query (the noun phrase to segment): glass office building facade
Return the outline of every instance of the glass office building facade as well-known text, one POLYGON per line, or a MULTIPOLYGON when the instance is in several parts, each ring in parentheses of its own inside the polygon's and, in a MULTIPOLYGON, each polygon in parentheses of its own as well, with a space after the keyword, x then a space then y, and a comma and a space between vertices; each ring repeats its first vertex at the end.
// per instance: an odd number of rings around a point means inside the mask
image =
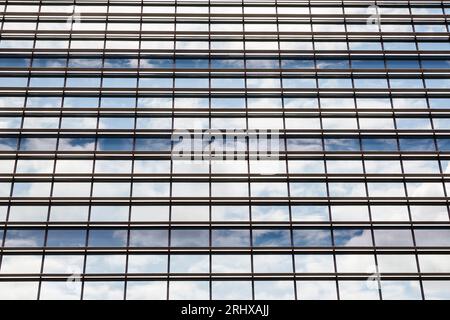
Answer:
POLYGON ((320 299, 450 299, 450 226, 448 202, 450 157, 450 53, 449 30, 450 1, 373 1, 229 0, 167 1, 44 0, 38 1, 0 1, 0 299, 276 299, 297 300, 320 299), (186 134, 201 142, 179 156, 172 151, 187 140, 186 134), (277 148, 269 157, 255 147, 255 141, 269 142, 277 148), (230 158, 217 157, 223 148, 232 149, 230 158))

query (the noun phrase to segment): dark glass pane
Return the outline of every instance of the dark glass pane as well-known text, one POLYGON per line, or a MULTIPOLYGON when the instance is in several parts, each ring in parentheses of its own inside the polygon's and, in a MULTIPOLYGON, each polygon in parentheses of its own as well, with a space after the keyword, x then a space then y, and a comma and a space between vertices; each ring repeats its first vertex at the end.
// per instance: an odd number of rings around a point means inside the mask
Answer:
POLYGON ((66 59, 64 58, 34 58, 33 61, 33 67, 46 68, 62 68, 66 66, 66 59))
POLYGON ((286 69, 313 69, 314 67, 314 60, 310 59, 283 59, 281 62, 281 68, 286 69))
POLYGON ((246 63, 246 67, 249 69, 279 69, 279 60, 277 59, 247 59, 246 63))
POLYGON ((178 247, 209 247, 209 231, 200 229, 173 229, 171 232, 171 246, 178 247))
POLYGON ((212 247, 246 247, 250 246, 250 234, 249 230, 241 230, 221 229, 217 229, 212 231, 212 247))
POLYGON ((361 60, 352 60, 352 68, 357 69, 384 69, 385 65, 384 60, 379 60, 369 59, 361 60))
POLYGON ((193 69, 205 69, 209 68, 209 60, 207 59, 177 59, 176 62, 176 68, 193 69))
POLYGON ((5 68, 12 68, 25 67, 29 67, 30 65, 30 59, 26 58, 0 58, 0 67, 5 68))
POLYGON ((107 68, 137 68, 138 66, 138 61, 137 59, 129 58, 106 58, 104 62, 104 67, 107 68))
POLYGON ((51 151, 56 149, 56 145, 57 139, 55 138, 43 138, 37 137, 35 138, 22 138, 20 142, 20 150, 27 151, 51 151))
POLYGON ((446 228, 436 228, 430 229, 432 228, 424 229, 418 229, 414 230, 414 233, 416 241, 416 245, 420 247, 446 247, 450 246, 450 229, 446 228))
POLYGON ((41 247, 44 245, 45 231, 42 229, 7 229, 5 241, 4 246, 7 247, 41 247))
POLYGON ((67 230, 61 229, 63 230, 49 230, 47 238, 47 246, 52 247, 84 247, 86 242, 86 230, 67 230))
POLYGON ((240 69, 244 68, 244 60, 242 59, 212 59, 211 62, 211 68, 216 69, 240 69))
POLYGON ((328 151, 360 151, 360 144, 359 139, 333 139, 329 138, 331 139, 325 139, 325 150, 328 151))
POLYGON ((170 139, 160 138, 161 139, 155 138, 137 138, 136 141, 136 145, 135 150, 138 151, 170 151, 171 149, 171 143, 172 143, 170 139))
POLYGON ((287 145, 288 151, 322 151, 322 140, 320 139, 310 139, 294 138, 290 138, 288 139, 287 140, 287 145))
POLYGON ((419 61, 417 60, 400 60, 388 59, 386 63, 387 63, 387 68, 400 69, 416 69, 420 68, 419 61))
POLYGON ((253 231, 253 245, 257 247, 287 247, 291 246, 290 230, 272 230, 268 229, 262 230, 258 229, 253 231))
POLYGON ((0 150, 16 150, 17 148, 18 138, 0 138, 0 150))
POLYGON ((441 151, 450 151, 450 139, 446 138, 440 138, 442 139, 437 139, 438 150, 441 151))
POLYGON ((101 58, 71 58, 68 63, 68 67, 71 68, 101 68, 103 64, 101 58))
POLYGON ((316 67, 319 69, 349 69, 350 67, 349 62, 348 60, 340 59, 318 59, 316 63, 316 67))
POLYGON ((406 138, 404 139, 400 139, 400 147, 401 151, 434 151, 435 149, 434 140, 432 139, 416 139, 406 138))
POLYGON ((100 138, 99 137, 98 142, 97 150, 102 151, 131 151, 133 148, 133 139, 129 138, 100 138))
POLYGON ((89 238, 88 245, 91 247, 125 247, 127 243, 127 230, 121 229, 91 229, 89 232, 89 238))
POLYGON ((422 62, 422 68, 427 69, 446 69, 450 68, 450 60, 432 59, 424 59, 420 62, 422 62))
POLYGON ((295 229, 293 232, 294 242, 294 246, 303 247, 328 247, 332 246, 331 231, 328 229, 295 229))
POLYGON ((363 137, 362 142, 363 151, 397 151, 397 143, 396 139, 368 138, 364 138, 363 137))
POLYGON ((60 138, 59 145, 59 150, 64 151, 87 151, 94 150, 95 148, 95 138, 80 138, 76 137, 78 138, 60 138))
POLYGON ((343 228, 333 229, 335 246, 355 247, 364 246, 362 247, 368 246, 372 246, 372 238, 371 233, 369 229, 358 229, 354 228, 348 229, 343 228))
POLYGON ((130 231, 130 247, 168 247, 168 230, 154 230, 138 229, 134 229, 130 231))
POLYGON ((141 62, 140 67, 143 68, 153 68, 158 69, 169 68, 173 68, 174 64, 173 59, 149 58, 151 59, 141 59, 141 62))
POLYGON ((387 229, 374 229, 375 242, 376 246, 387 247, 409 247, 413 246, 413 241, 412 234, 411 230, 405 229, 407 230, 387 229))

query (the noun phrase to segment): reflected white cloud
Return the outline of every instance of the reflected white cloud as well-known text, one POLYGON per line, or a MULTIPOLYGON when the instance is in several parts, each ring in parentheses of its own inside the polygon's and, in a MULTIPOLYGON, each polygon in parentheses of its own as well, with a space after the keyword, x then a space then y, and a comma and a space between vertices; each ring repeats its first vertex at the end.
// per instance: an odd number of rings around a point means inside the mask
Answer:
POLYGON ((86 273, 98 274, 107 273, 115 273, 117 274, 125 272, 126 255, 87 255, 86 264, 86 273))
POLYGON ((84 260, 84 255, 46 255, 44 261, 43 272, 49 274, 80 274, 83 272, 84 260))
POLYGON ((287 197, 288 193, 287 192, 287 185, 284 183, 260 183, 255 182, 251 183, 251 196, 254 197, 287 197))
POLYGON ((81 295, 81 282, 54 281, 44 281, 41 286, 41 290, 40 297, 41 300, 79 300, 81 295))
POLYGON ((212 281, 212 299, 219 300, 252 300, 252 290, 251 281, 212 281))
POLYGON ((170 281, 169 290, 169 300, 209 300, 209 281, 170 281))
POLYGON ((215 197, 248 197, 248 184, 246 183, 228 183, 214 182, 216 183, 212 183, 211 192, 212 196, 215 197))
POLYGON ((419 281, 408 281, 402 280, 404 281, 381 281, 381 288, 383 300, 422 300, 422 296, 419 281))
POLYGON ((38 287, 39 283, 37 282, 20 282, 2 281, 0 284, 0 300, 36 300, 37 298, 38 287))
POLYGON ((296 273, 334 273, 334 260, 332 255, 316 254, 295 254, 295 269, 296 273))
POLYGON ((126 298, 128 300, 165 300, 167 297, 167 281, 128 281, 127 285, 126 298))
POLYGON ((128 255, 128 268, 127 273, 163 273, 167 272, 167 267, 168 259, 167 255, 155 255, 133 254, 128 255))
POLYGON ((335 221, 369 221, 369 212, 367 206, 331 206, 332 219, 335 221))
POLYGON ((92 196, 95 197, 129 197, 130 195, 130 183, 126 182, 127 183, 111 182, 94 182, 92 196))
POLYGON ((3 255, 2 260, 0 271, 1 274, 27 274, 40 273, 41 264, 42 260, 42 256, 38 255, 3 255))
POLYGON ((109 282, 85 282, 84 285, 83 300, 124 300, 124 283, 117 281, 111 281, 109 282))
POLYGON ((171 255, 170 260, 170 272, 177 273, 205 273, 203 274, 209 273, 209 255, 171 255))
POLYGON ((169 206, 132 206, 131 213, 131 221, 169 221, 169 206))
POLYGON ((376 270, 375 263, 375 259, 373 255, 363 255, 365 254, 358 255, 354 255, 340 254, 336 256, 336 263, 338 272, 347 273, 374 273, 376 270))
POLYGON ((77 182, 55 182, 53 188, 53 197, 89 197, 90 195, 91 183, 77 182))
POLYGON ((329 183, 329 192, 331 197, 365 197, 366 195, 366 191, 364 183, 354 183, 348 182, 350 183, 329 183))
POLYGON ((297 281, 297 294, 299 300, 337 300, 336 282, 332 281, 297 281))
POLYGON ((286 206, 252 206, 252 220, 255 221, 289 221, 289 208, 286 206))
POLYGON ((45 183, 33 182, 27 183, 17 182, 14 184, 13 191, 13 197, 46 197, 50 196, 51 184, 49 183, 45 183))
POLYGON ((374 221, 408 221, 409 219, 408 208, 405 206, 380 206, 371 206, 371 216, 374 221))
POLYGON ((254 281, 255 295, 255 299, 260 300, 294 300, 294 285, 292 281, 254 281))
POLYGON ((339 281, 339 287, 340 299, 345 300, 378 300, 380 299, 377 286, 369 285, 367 281, 350 281, 339 281))
MULTIPOLYGON (((377 260, 379 272, 384 273, 412 273, 417 272, 417 266, 415 257, 412 255, 381 254, 377 255, 377 260)), ((423 270, 420 271, 424 272, 423 270)))
POLYGON ((422 281, 425 298, 427 300, 450 300, 450 281, 447 281, 444 280, 440 281, 422 281))
POLYGON ((421 272, 426 273, 450 273, 450 256, 441 254, 422 254, 418 256, 421 270, 421 272))
POLYGON ((256 273, 293 273, 293 262, 292 255, 288 254, 288 255, 265 254, 263 255, 253 255, 254 271, 256 273))
POLYGON ((170 193, 169 184, 167 183, 158 183, 154 182, 156 183, 134 183, 133 186, 133 197, 169 197, 170 193))
POLYGON ((213 254, 212 257, 212 273, 251 273, 251 255, 225 255, 213 254))

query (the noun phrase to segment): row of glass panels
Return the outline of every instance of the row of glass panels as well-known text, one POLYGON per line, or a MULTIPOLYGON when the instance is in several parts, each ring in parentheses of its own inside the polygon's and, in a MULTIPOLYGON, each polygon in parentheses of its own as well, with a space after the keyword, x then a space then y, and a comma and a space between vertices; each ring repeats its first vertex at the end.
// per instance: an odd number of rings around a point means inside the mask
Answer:
MULTIPOLYGON (((182 135, 173 138, 163 138, 139 137, 135 139, 131 137, 107 137, 103 136, 79 137, 48 137, 40 136, 28 137, 24 136, 20 138, 14 137, 0 137, 0 151, 12 151, 16 150, 25 151, 119 151, 151 151, 167 152, 172 150, 172 146, 178 147, 177 151, 194 152, 201 152, 209 149, 223 152, 260 151, 269 151, 266 146, 263 150, 258 138, 250 139, 248 149, 245 137, 238 140, 233 136, 229 139, 218 139, 213 141, 207 133, 205 139, 187 136, 192 139, 184 143, 182 135), (189 149, 180 149, 184 147, 189 149)), ((450 138, 439 138, 435 139, 431 137, 426 138, 418 137, 405 138, 381 137, 352 137, 315 138, 286 138, 287 151, 325 151, 338 152, 385 151, 432 152, 441 151, 445 152, 450 150, 450 138)), ((275 137, 273 143, 279 147, 273 150, 274 153, 284 150, 284 141, 275 137)))
POLYGON ((83 247, 100 248, 158 248, 174 247, 195 249, 208 247, 225 248, 245 248, 250 247, 271 248, 300 247, 322 248, 335 247, 421 247, 450 247, 450 229, 445 227, 423 228, 367 228, 361 227, 305 228, 295 227, 291 229, 277 227, 265 228, 238 228, 230 229, 206 228, 172 227, 170 231, 166 228, 144 228, 134 227, 129 229, 121 228, 92 228, 87 229, 71 228, 18 228, 10 227, 5 230, 0 229, 0 238, 4 238, 3 248, 34 248, 38 247, 71 248, 83 247))
POLYGON ((427 205, 372 205, 368 206, 360 205, 333 205, 329 206, 321 205, 254 205, 250 206, 226 205, 215 205, 211 206, 203 205, 154 205, 150 206, 142 205, 131 206, 118 204, 113 205, 72 205, 68 206, 60 205, 22 205, 0 206, 0 221, 19 222, 42 222, 46 221, 55 222, 83 222, 87 221, 100 223, 102 222, 121 223, 129 221, 134 222, 170 222, 174 223, 181 222, 237 222, 244 223, 251 221, 255 223, 272 222, 299 222, 308 223, 333 221, 334 222, 351 222, 357 221, 363 223, 370 221, 377 222, 390 222, 395 221, 399 222, 412 221, 417 223, 435 221, 448 222, 450 216, 446 206, 434 204, 427 205))
POLYGON ((65 300, 69 299, 84 300, 121 300, 125 298, 129 300, 147 299, 152 300, 211 300, 249 300, 253 299, 260 300, 334 300, 338 299, 347 300, 380 300, 380 291, 383 300, 422 300, 421 285, 424 292, 423 297, 428 300, 434 300, 449 299, 450 295, 449 291, 450 281, 425 280, 421 281, 413 280, 381 280, 378 284, 377 280, 340 280, 339 282, 323 280, 303 280, 299 281, 275 280, 243 280, 239 281, 215 280, 210 282, 206 280, 188 281, 173 280, 169 281, 95 281, 77 281, 78 277, 76 275, 67 281, 42 281, 40 286, 38 281, 5 281, 0 282, 0 299, 28 299, 37 300, 39 287, 40 289, 39 300, 65 300))
POLYGON ((226 118, 196 118, 184 117, 166 118, 150 117, 142 118, 122 117, 102 117, 98 118, 90 117, 63 117, 59 118, 49 116, 45 117, 0 117, 0 128, 5 129, 84 129, 93 130, 97 129, 104 130, 126 130, 135 129, 139 130, 202 129, 227 129, 231 130, 260 129, 315 130, 389 130, 450 130, 450 118, 393 118, 379 118, 321 117, 293 117, 284 119, 279 117, 269 118, 242 118, 238 117, 226 118))
MULTIPOLYGON (((107 57, 105 58, 93 56, 81 57, 54 57, 46 58, 37 56, 33 61, 32 66, 43 68, 61 67, 78 68, 147 68, 170 69, 175 68, 186 69, 246 69, 315 69, 348 69, 352 68, 359 69, 382 69, 386 68, 393 69, 450 69, 450 60, 445 57, 439 57, 433 58, 429 57, 420 59, 409 57, 388 58, 384 59, 379 57, 363 57, 354 58, 350 60, 346 57, 334 58, 314 58, 306 56, 295 57, 291 58, 252 58, 242 59, 241 57, 231 58, 215 58, 211 59, 199 57, 186 58, 159 57, 139 59, 128 57, 107 57)), ((15 56, 17 57, 0 57, 0 67, 8 68, 23 68, 31 66, 31 59, 27 57, 15 56)))
POLYGON ((323 50, 366 51, 380 51, 384 50, 391 51, 426 51, 450 51, 450 46, 448 42, 435 39, 426 41, 420 40, 413 42, 409 39, 395 38, 375 41, 351 40, 347 43, 345 39, 335 39, 339 37, 337 36, 327 41, 312 41, 306 37, 289 39, 281 39, 277 41, 270 39, 232 39, 227 38, 208 41, 202 40, 201 38, 193 40, 181 35, 171 39, 170 35, 166 35, 160 40, 152 40, 149 34, 142 41, 110 35, 105 39, 98 39, 94 36, 84 40, 78 40, 78 35, 73 35, 71 40, 65 39, 66 35, 59 35, 60 40, 41 37, 31 40, 25 38, 15 39, 6 33, 0 43, 0 49, 8 49, 12 48, 19 49, 91 49, 97 50, 106 49, 149 50, 153 49, 164 50, 204 50, 245 50, 269 50, 296 50, 319 51, 323 50))

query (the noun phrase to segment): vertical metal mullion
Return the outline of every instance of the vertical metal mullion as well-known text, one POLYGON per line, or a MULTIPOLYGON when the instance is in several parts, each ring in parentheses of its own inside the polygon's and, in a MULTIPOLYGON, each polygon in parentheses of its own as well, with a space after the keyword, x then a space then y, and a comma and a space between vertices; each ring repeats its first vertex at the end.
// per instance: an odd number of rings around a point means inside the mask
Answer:
MULTIPOLYGON (((440 171, 442 175, 445 174, 445 173, 442 166, 441 160, 441 156, 440 151, 438 147, 437 141, 435 141, 435 144, 439 166, 440 171)), ((445 197, 448 199, 448 193, 444 178, 443 177, 444 187, 445 197)), ((447 31, 448 32, 450 33, 450 31, 449 22, 447 18, 445 18, 445 23, 447 31)), ((447 213, 449 217, 449 221, 450 219, 450 210, 449 205, 447 199, 446 203, 447 213)), ((435 132, 434 119, 433 117, 431 123, 431 124, 433 132, 435 132)), ((443 14, 445 14, 445 9, 444 4, 445 3, 441 2, 441 6, 443 11, 443 14)), ((427 98, 428 108, 431 109, 430 100, 429 102, 429 97, 427 94, 427 98)), ((431 116, 431 111, 430 114, 431 116)))
MULTIPOLYGON (((15 177, 17 166, 18 156, 18 152, 20 145, 20 135, 21 134, 17 135, 16 147, 13 170, 13 174, 10 185, 10 189, 9 198, 8 202, 6 215, 4 223, 4 227, 2 236, 0 240, 0 269, 2 264, 3 256, 4 243, 5 243, 8 224, 10 212, 11 204, 11 200, 13 193, 13 188, 15 177)), ((2 41, 3 30, 5 15, 3 13, 0 28, 0 41, 2 41)), ((22 116, 20 128, 23 128, 23 123, 24 111, 22 111, 22 116)), ((5 2, 4 12, 6 12, 8 4, 8 1, 5 2)), ((26 101, 26 94, 24 100, 23 108, 25 111, 26 101)), ((31 59, 30 64, 31 66, 31 59)))
MULTIPOLYGON (((95 142, 95 148, 93 156, 92 174, 91 178, 90 187, 89 208, 88 213, 88 218, 86 234, 86 247, 84 259, 83 274, 84 276, 86 272, 87 251, 89 243, 90 227, 91 221, 92 205, 94 177, 96 168, 96 164, 98 147, 98 131, 100 120, 100 111, 102 99, 103 91, 103 84, 105 61, 105 52, 107 37, 107 32, 105 32, 102 54, 102 69, 100 73, 100 84, 98 102, 97 120, 95 142)), ((109 5, 111 0, 107 0, 107 8, 105 24, 105 31, 108 27, 109 17, 108 18, 110 6, 109 5)), ((82 281, 81 295, 81 299, 84 299, 84 293, 85 281, 82 281)))
MULTIPOLYGON (((434 140, 436 152, 436 158, 438 162, 439 168, 441 175, 445 174, 441 161, 442 161, 441 154, 437 141, 437 140, 434 122, 434 118, 431 113, 431 108, 429 95, 427 94, 426 98, 431 122, 431 127, 434 134, 433 134, 435 139, 434 140)), ((447 188, 445 182, 445 178, 442 176, 442 182, 444 186, 444 193, 446 200, 448 197, 448 193, 447 188)), ((448 201, 446 201, 447 214, 450 220, 450 212, 449 208, 448 201)), ((445 18, 445 25, 448 33, 450 30, 448 23, 447 18, 445 18)), ((441 1, 441 5, 443 14, 445 13, 445 8, 442 1, 441 1)), ((422 64, 422 61, 419 62, 422 64)), ((417 43, 416 41, 416 45, 417 47, 417 43)), ((425 83, 424 86, 425 88, 425 83)))
MULTIPOLYGON (((315 72, 315 80, 317 92, 316 98, 318 103, 319 119, 321 134, 322 153, 323 159, 325 177, 325 182, 327 198, 327 203, 328 217, 330 225, 329 233, 331 236, 332 245, 333 265, 335 273, 335 277, 336 295, 337 299, 340 300, 339 283, 339 278, 337 274, 336 250, 334 236, 334 227, 333 220, 331 214, 331 208, 330 195, 327 165, 327 158, 325 148, 325 142, 323 124, 323 117, 321 103, 321 96, 319 86, 319 80, 317 68, 317 58, 315 46, 315 35, 316 34, 312 33, 311 39, 313 51, 313 60, 315 72)), ((312 22, 312 18, 311 1, 309 4, 309 10, 311 29, 313 25, 312 22)))
MULTIPOLYGON (((25 90, 24 107, 23 107, 21 123, 20 132, 18 139, 17 152, 19 152, 21 145, 23 129, 24 129, 25 112, 29 94, 29 90, 31 81, 31 68, 33 64, 36 46, 37 36, 38 32, 36 31, 33 38, 33 47, 30 59, 29 69, 28 73, 27 86, 25 90)), ((10 194, 12 198, 13 192, 15 185, 15 176, 17 172, 17 167, 18 157, 16 153, 16 160, 14 170, 14 175, 13 180, 11 183, 11 187, 10 194)), ((44 233, 44 242, 42 250, 41 269, 42 274, 42 260, 45 255, 45 249, 48 232, 48 228, 45 228, 44 233)), ((36 298, 38 300, 40 295, 42 275, 39 275, 38 288, 36 298)), ((39 15, 38 15, 35 22, 36 26, 37 30, 39 26, 39 15)), ((9 223, 9 218, 11 205, 11 201, 8 210, 7 220, 9 223)), ((42 0, 39 0, 39 11, 40 13, 41 4, 42 0)), ((6 228, 5 228, 4 237, 6 237, 6 228)), ((8 225, 5 222, 5 227, 8 225)), ((5 13, 6 11, 6 4, 5 6, 5 13)))
MULTIPOLYGON (((371 205, 368 186, 367 181, 367 175, 365 167, 365 154, 363 150, 360 121, 359 116, 357 101, 355 90, 356 89, 355 84, 352 61, 350 54, 348 54, 348 57, 350 69, 350 74, 353 91, 353 100, 355 107, 355 118, 357 123, 358 135, 358 140, 363 171, 364 178, 364 186, 368 204, 367 206, 370 222, 370 233, 374 251, 373 255, 375 263, 375 271, 378 276, 379 274, 378 262, 377 253, 377 249, 375 243, 374 227, 372 218, 371 209, 371 205)), ((344 26, 346 34, 346 47, 348 53, 350 50, 348 34, 347 21, 344 15, 344 26)), ((383 300, 382 295, 381 284, 380 277, 376 277, 375 281, 377 281, 378 293, 379 299, 383 300)))
POLYGON ((244 10, 245 0, 241 0, 242 25, 243 29, 243 33, 242 37, 243 45, 244 72, 245 92, 244 90, 245 102, 245 107, 246 129, 246 150, 244 156, 247 166, 247 184, 248 188, 247 192, 249 199, 248 207, 249 217, 250 256, 251 276, 252 296, 252 300, 255 300, 255 284, 254 261, 253 234, 252 211, 251 191, 250 174, 250 157, 251 159, 250 150, 249 121, 248 100, 248 89, 247 82, 248 84, 247 65, 246 42, 246 32, 244 14, 244 10))
MULTIPOLYGON (((169 191, 170 197, 168 205, 169 207, 168 235, 168 241, 167 264, 167 300, 170 300, 170 279, 171 249, 172 225, 172 212, 173 184, 173 167, 174 169, 173 161, 173 157, 171 157, 170 162, 170 176, 169 191)), ((176 52, 177 30, 177 24, 178 0, 174 0, 174 27, 173 42, 174 53, 172 59, 172 95, 171 99, 172 103, 172 133, 173 133, 175 121, 175 90, 176 52)), ((171 152, 174 146, 174 141, 171 141, 171 152)))
POLYGON ((291 252, 292 263, 293 277, 294 299, 298 300, 296 273, 294 242, 294 233, 292 213, 291 193, 290 182, 289 168, 289 164, 288 160, 289 156, 287 144, 286 125, 286 113, 284 99, 284 95, 283 74, 281 62, 282 61, 281 54, 281 39, 279 33, 280 32, 279 27, 280 22, 279 18, 278 5, 278 0, 275 0, 276 19, 277 29, 278 62, 280 71, 279 76, 280 76, 281 94, 282 115, 284 135, 283 139, 283 143, 285 155, 286 180, 288 196, 289 223, 290 237, 290 241, 292 249, 291 252))
MULTIPOLYGON (((210 277, 209 282, 209 299, 212 300, 213 298, 213 289, 212 282, 213 284, 212 271, 212 208, 212 159, 212 155, 211 142, 210 140, 208 145, 209 149, 208 165, 209 169, 209 183, 208 181, 209 189, 209 247, 209 273, 210 277)), ((212 71, 211 73, 212 64, 211 57, 212 59, 211 50, 211 0, 208 0, 208 55, 209 77, 208 82, 209 90, 208 94, 209 110, 209 129, 212 130, 212 95, 211 91, 212 87, 212 71)))
MULTIPOLYGON (((414 249, 414 254, 416 262, 416 266, 418 271, 419 280, 419 284, 421 292, 421 297, 423 301, 425 298, 420 269, 420 262, 419 264, 417 245, 415 234, 415 230, 412 217, 409 198, 409 194, 405 177, 405 173, 403 161, 403 155, 400 144, 400 139, 398 139, 398 149, 400 153, 401 161, 400 161, 403 179, 404 190, 406 197, 407 208, 409 217, 409 222, 410 230, 412 237, 414 249)), ((415 25, 411 17, 411 25, 413 29, 414 37, 414 41, 417 55, 418 49, 417 36, 416 32, 415 25)), ((425 91, 425 83, 423 71, 420 58, 418 54, 420 77, 421 77, 424 89, 425 91)), ((433 131, 433 140, 435 144, 436 148, 436 152, 438 152, 435 136, 433 131)), ((394 121, 395 130, 398 133, 397 123, 398 122, 394 121)), ((426 92, 425 98, 427 102, 427 105, 429 105, 428 95, 426 92)), ((411 5, 408 6, 409 13, 412 17, 411 5)), ((390 90, 390 83, 388 83, 389 87, 390 90)), ((445 191, 445 185, 444 188, 445 191)))
MULTIPOLYGON (((44 265, 44 260, 46 256, 45 252, 45 248, 47 244, 48 231, 49 227, 51 210, 52 210, 52 204, 54 185, 55 181, 56 169, 60 139, 62 120, 63 113, 62 112, 62 107, 64 104, 65 93, 65 89, 67 84, 67 76, 68 78, 67 68, 69 61, 69 56, 67 53, 66 58, 66 67, 64 73, 64 82, 59 114, 59 117, 56 147, 52 172, 51 185, 50 192, 50 196, 46 221, 46 230, 45 245, 42 256, 41 269, 41 277, 38 289, 38 298, 39 300, 42 288, 42 277, 44 265)), ((69 32, 69 48, 71 41, 71 32, 73 29, 73 22, 72 20, 69 32)), ((39 7, 39 15, 41 12, 41 8, 43 4, 41 0, 40 0, 39 7)), ((74 5, 73 7, 72 14, 74 14, 74 5)))
POLYGON ((132 214, 132 206, 134 179, 134 173, 136 154, 135 155, 136 145, 136 136, 137 120, 138 116, 137 112, 139 97, 140 70, 141 66, 142 33, 143 17, 143 11, 144 1, 140 0, 140 21, 138 53, 137 58, 138 59, 137 66, 138 72, 137 70, 136 89, 135 93, 136 95, 135 99, 134 118, 133 145, 132 150, 131 171, 130 184, 130 202, 128 203, 127 242, 125 264, 124 287, 124 300, 127 300, 128 276, 129 263, 130 245, 131 228, 132 228, 131 222, 132 214))

